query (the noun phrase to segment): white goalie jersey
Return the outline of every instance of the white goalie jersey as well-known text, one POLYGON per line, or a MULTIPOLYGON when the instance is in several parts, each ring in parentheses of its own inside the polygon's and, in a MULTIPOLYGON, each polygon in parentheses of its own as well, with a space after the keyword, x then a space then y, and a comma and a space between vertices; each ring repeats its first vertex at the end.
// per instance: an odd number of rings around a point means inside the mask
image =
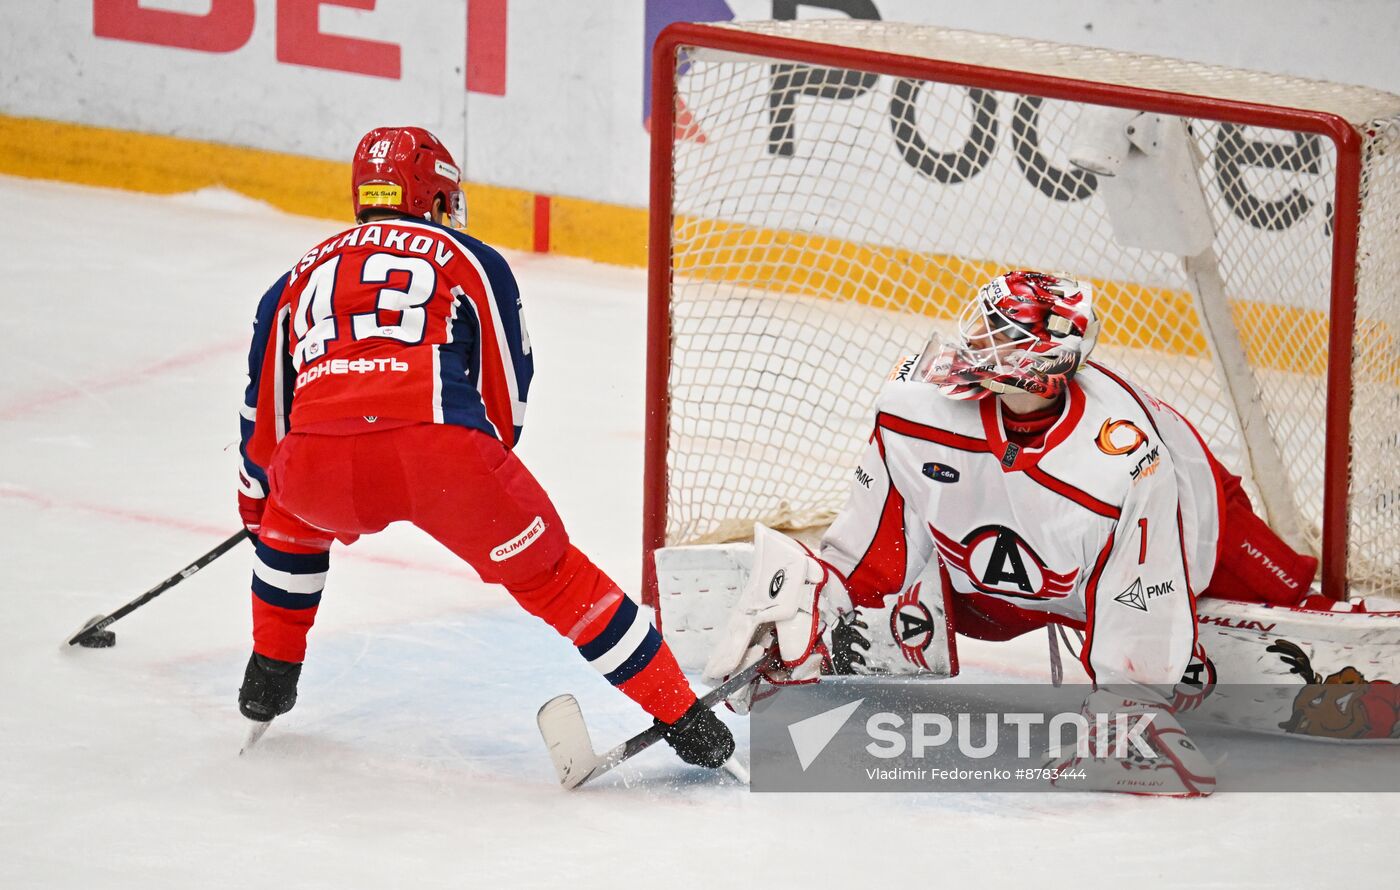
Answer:
POLYGON ((902 363, 877 400, 875 429, 852 477, 850 501, 821 541, 820 558, 843 575, 854 604, 871 607, 904 590, 936 559, 953 605, 996 601, 998 610, 1030 611, 1084 631, 1083 665, 1096 682, 1176 683, 1187 665, 1196 639, 1195 595, 1208 584, 1216 562, 1222 499, 1206 448, 1192 426, 1174 410, 1101 365, 1088 363, 1071 381, 1063 412, 1038 448, 1021 448, 1006 439, 999 398, 963 401, 942 397, 934 385, 907 380, 908 361, 902 363))

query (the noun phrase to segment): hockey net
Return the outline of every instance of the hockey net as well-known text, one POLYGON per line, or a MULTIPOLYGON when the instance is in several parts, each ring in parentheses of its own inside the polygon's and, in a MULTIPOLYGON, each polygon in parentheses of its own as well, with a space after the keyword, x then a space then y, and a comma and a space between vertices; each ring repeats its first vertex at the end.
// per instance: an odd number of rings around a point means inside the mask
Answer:
POLYGON ((660 546, 748 538, 754 520, 796 531, 823 527, 845 503, 850 472, 871 428, 873 399, 894 361, 945 329, 976 287, 1004 269, 1031 268, 1070 274, 1093 283, 1104 328, 1094 358, 1121 370, 1186 415, 1294 542, 1321 555, 1328 592, 1400 589, 1400 354, 1392 332, 1400 278, 1400 97, 1372 90, 1114 52, 911 25, 843 20, 673 26, 658 41, 654 87, 649 407, 645 525, 648 580, 651 550, 660 546), (1138 123, 1179 121, 1208 222, 1205 240, 1188 248, 1129 246, 1107 200, 1106 179, 1070 162, 1095 115, 1114 108, 1150 113, 1138 123))

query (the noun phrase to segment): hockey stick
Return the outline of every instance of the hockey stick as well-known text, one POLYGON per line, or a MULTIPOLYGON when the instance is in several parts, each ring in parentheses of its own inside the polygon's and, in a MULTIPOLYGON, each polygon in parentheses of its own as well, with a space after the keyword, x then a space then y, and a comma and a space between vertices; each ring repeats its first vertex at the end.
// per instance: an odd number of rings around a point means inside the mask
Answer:
POLYGON ((87 621, 79 631, 66 640, 66 646, 81 645, 88 648, 102 648, 114 645, 115 637, 113 632, 105 630, 108 626, 161 594, 200 570, 251 535, 245 528, 239 531, 181 570, 108 615, 98 615, 87 621))
MULTIPOLYGON (((569 693, 550 699, 539 710, 537 720, 542 735, 563 787, 571 790, 608 771, 664 738, 664 727, 655 725, 600 755, 594 752, 588 729, 577 700, 569 693)), ((700 704, 711 709, 726 697, 751 682, 766 664, 760 660, 700 697, 700 704)), ((742 781, 747 781, 747 774, 741 765, 725 766, 742 781)))

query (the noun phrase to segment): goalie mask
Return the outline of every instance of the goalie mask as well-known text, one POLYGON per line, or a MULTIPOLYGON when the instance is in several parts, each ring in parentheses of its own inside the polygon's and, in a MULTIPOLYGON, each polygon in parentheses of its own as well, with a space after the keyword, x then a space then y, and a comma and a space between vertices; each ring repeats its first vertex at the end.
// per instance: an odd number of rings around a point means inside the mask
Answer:
POLYGON ((1093 349, 1100 325, 1093 309, 1091 288, 1077 280, 1031 271, 1013 271, 997 277, 982 287, 960 316, 957 338, 945 343, 935 335, 919 360, 916 377, 938 385, 943 394, 954 399, 979 399, 991 393, 1025 392, 1047 399, 1058 398, 1093 349))

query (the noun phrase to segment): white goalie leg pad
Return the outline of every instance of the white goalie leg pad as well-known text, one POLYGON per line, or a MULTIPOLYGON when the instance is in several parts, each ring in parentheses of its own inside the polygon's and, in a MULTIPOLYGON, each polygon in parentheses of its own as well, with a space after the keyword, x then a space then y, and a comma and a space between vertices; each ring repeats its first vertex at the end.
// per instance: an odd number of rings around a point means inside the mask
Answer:
POLYGON ((749 574, 753 556, 753 545, 749 542, 680 546, 656 549, 653 553, 657 580, 659 627, 682 669, 689 673, 700 673, 711 656, 719 636, 724 630, 749 574))
POLYGON ((755 525, 752 568, 703 672, 714 681, 732 674, 757 661, 768 647, 770 637, 776 637, 778 655, 785 667, 792 668, 807 662, 821 641, 820 635, 825 625, 824 614, 832 616, 851 607, 840 580, 802 544, 760 524, 755 525))
POLYGON ((1216 687, 1193 703, 1194 714, 1214 722, 1256 731, 1327 738, 1339 742, 1400 742, 1400 719, 1375 722, 1366 717, 1377 703, 1380 713, 1400 713, 1390 694, 1400 676, 1400 611, 1364 611, 1356 604, 1334 607, 1345 611, 1271 606, 1207 598, 1197 604, 1200 641, 1215 669, 1216 687))
POLYGON ((1123 692, 1106 686, 1088 695, 1081 713, 1090 727, 1086 739, 1067 752, 1053 752, 1048 766, 1055 772, 1049 783, 1058 788, 1176 797, 1204 797, 1216 790, 1216 766, 1199 750, 1165 704, 1133 691, 1123 692))

